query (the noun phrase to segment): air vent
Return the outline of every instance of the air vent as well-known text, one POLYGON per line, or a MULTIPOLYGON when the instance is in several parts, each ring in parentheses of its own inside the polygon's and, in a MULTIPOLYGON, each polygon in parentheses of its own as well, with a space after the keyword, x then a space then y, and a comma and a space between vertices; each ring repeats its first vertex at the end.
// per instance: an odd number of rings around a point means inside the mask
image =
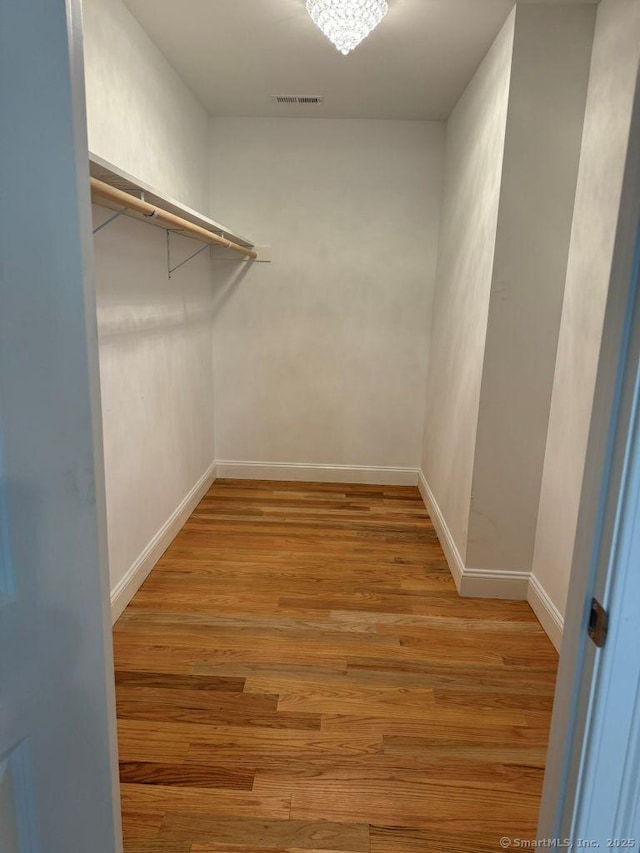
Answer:
POLYGON ((310 105, 318 105, 324 103, 324 96, 304 96, 282 95, 277 96, 272 96, 273 101, 279 104, 286 104, 293 105, 297 104, 310 105))

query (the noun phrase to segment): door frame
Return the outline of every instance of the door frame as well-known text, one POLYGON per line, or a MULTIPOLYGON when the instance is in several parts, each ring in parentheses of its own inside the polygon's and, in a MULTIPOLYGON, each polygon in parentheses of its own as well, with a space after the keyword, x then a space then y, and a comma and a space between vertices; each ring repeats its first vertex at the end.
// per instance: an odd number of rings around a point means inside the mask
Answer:
POLYGON ((30 664, 22 680, 5 678, 12 696, 29 695, 19 713, 1 708, 11 772, 20 851, 88 849, 122 853, 122 840, 108 564, 105 484, 91 214, 81 0, 0 0, 0 37, 2 114, 0 235, 1 363, 3 402, 0 499, 0 572, 3 642, 8 635, 30 664), (19 622, 18 608, 26 599, 38 601, 37 622, 19 622), (58 695, 55 688, 65 691, 60 702, 46 701, 58 695), (56 651, 50 659, 42 657, 49 646, 56 651), (36 741, 29 728, 37 717, 36 741))
POLYGON ((92 215, 92 203, 90 183, 87 106, 85 80, 84 35, 82 0, 64 0, 67 19, 71 91, 74 125, 77 187, 84 268, 84 302, 93 452, 96 510, 99 546, 99 564, 102 606, 102 623, 95 628, 102 634, 106 683, 106 709, 109 743, 111 796, 115 846, 114 853, 123 853, 123 841, 114 663, 112 633, 111 587, 109 566, 102 405, 99 360, 99 348, 92 215))

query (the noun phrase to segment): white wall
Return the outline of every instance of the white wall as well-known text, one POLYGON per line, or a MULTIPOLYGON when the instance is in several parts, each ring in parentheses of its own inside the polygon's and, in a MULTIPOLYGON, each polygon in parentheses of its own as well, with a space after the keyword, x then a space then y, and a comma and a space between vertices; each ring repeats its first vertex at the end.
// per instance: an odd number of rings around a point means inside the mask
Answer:
POLYGON ((594 6, 519 5, 516 12, 511 79, 491 293, 480 399, 466 559, 466 565, 474 570, 527 571, 531 569, 545 448, 584 119, 595 16, 594 6))
POLYGON ((593 6, 517 5, 450 118, 447 126, 445 185, 428 383, 421 485, 460 591, 466 595, 523 599, 528 594, 544 456, 585 109, 595 14, 593 6))
POLYGON ((205 214, 209 203, 208 177, 207 118, 205 111, 123 3, 119 0, 83 0, 89 150, 164 194, 205 214))
POLYGON ((640 4, 635 0, 601 0, 598 10, 576 200, 546 451, 533 565, 534 578, 560 614, 564 614, 576 531, 577 517, 606 298, 608 291, 624 164, 627 148, 633 95, 640 56, 640 4))
POLYGON ((447 123, 444 192, 436 289, 431 330, 431 346, 422 460, 422 469, 461 557, 465 559, 482 372, 492 275, 507 116, 515 16, 513 12, 447 123))
MULTIPOLYGON (((128 581, 133 591, 159 554, 151 547, 174 514, 214 463, 213 361, 212 356, 212 315, 214 295, 207 251, 167 278, 165 230, 123 217, 95 235, 95 257, 110 570, 112 593, 126 596, 128 581)), ((177 236, 172 251, 177 262, 195 249, 194 242, 177 236)), ((95 225, 105 220, 111 211, 94 206, 95 225)))
MULTIPOLYGON (((215 291, 207 252, 167 278, 165 231, 123 217, 95 236, 95 247, 111 589, 116 616, 174 535, 211 475, 215 454, 213 396, 212 320, 215 291)), ((207 214, 209 205, 208 116, 121 0, 83 0, 89 150, 167 196, 207 214)), ((174 258, 184 257, 198 245, 176 236, 172 249, 174 258)), ((110 215, 102 208, 93 208, 96 225, 110 215)), ((218 281, 226 274, 217 270, 218 281)))
POLYGON ((212 209, 227 222, 240 225, 262 245, 272 245, 273 264, 250 267, 240 285, 228 291, 216 314, 214 331, 217 459, 234 461, 385 467, 418 467, 420 459, 431 301, 436 258, 441 182, 442 126, 438 123, 331 120, 214 119, 211 123, 212 209))

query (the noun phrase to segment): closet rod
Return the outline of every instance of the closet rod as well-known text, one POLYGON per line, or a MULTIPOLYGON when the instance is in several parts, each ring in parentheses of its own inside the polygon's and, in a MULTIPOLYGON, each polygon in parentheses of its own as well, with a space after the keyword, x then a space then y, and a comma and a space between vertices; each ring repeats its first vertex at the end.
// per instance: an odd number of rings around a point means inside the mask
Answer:
POLYGON ((129 209, 142 214, 146 217, 175 227, 182 231, 186 231, 207 242, 225 247, 254 260, 258 258, 257 252, 250 248, 242 246, 167 211, 148 203, 95 178, 91 177, 91 186, 92 196, 109 200, 129 209))

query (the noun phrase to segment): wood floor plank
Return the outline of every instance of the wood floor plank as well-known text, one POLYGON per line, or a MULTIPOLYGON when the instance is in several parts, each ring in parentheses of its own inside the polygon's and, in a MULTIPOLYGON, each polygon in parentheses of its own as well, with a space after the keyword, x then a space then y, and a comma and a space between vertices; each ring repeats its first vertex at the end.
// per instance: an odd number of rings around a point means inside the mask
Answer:
POLYGON ((496 758, 502 749, 537 747, 543 746, 548 739, 548 727, 513 726, 509 727, 494 726, 496 727, 481 726, 478 731, 469 726, 464 728, 459 725, 436 726, 426 734, 414 736, 403 734, 399 735, 393 734, 383 734, 383 754, 387 755, 404 753, 409 759, 419 757, 423 754, 430 755, 444 744, 451 754, 464 748, 467 755, 478 752, 474 747, 489 748, 496 758))
POLYGON ((232 677, 200 676, 150 672, 118 671, 115 678, 116 686, 123 688, 189 690, 193 691, 242 693, 244 691, 245 677, 232 677))
POLYGON ((221 790, 212 790, 208 788, 187 788, 179 786, 151 785, 124 783, 121 786, 122 807, 131 811, 143 812, 147 810, 153 813, 175 811, 184 814, 208 816, 226 816, 231 814, 237 817, 277 819, 282 820, 288 818, 290 813, 290 795, 264 794, 252 792, 221 790))
POLYGON ((321 727, 323 731, 336 733, 364 735, 375 733, 382 735, 385 754, 392 749, 396 751, 403 749, 407 754, 413 749, 439 748, 442 744, 454 746, 485 745, 492 749, 515 746, 546 746, 548 739, 548 725, 531 726, 525 714, 526 725, 505 725, 495 720, 486 721, 476 720, 474 725, 452 721, 438 722, 426 718, 361 716, 342 713, 322 715, 321 727))
POLYGON ((398 760, 398 755, 368 757, 359 761, 308 762, 306 767, 298 760, 291 768, 283 764, 280 770, 270 768, 256 773, 253 790, 262 793, 293 795, 302 791, 317 792, 320 787, 329 790, 349 787, 364 801, 374 795, 388 801, 390 789, 397 793, 402 787, 427 801, 429 791, 440 786, 445 788, 476 789, 495 792, 518 790, 522 794, 540 795, 544 768, 513 761, 498 762, 494 756, 487 753, 472 759, 462 751, 457 754, 450 750, 434 750, 431 754, 407 761, 398 760))
POLYGON ((147 810, 139 811, 125 807, 123 803, 122 812, 122 822, 124 841, 124 845, 127 852, 134 850, 137 844, 142 841, 156 839, 164 818, 164 812, 147 810))
MULTIPOLYGON (((303 686, 294 693, 281 693, 277 708, 284 711, 329 714, 342 713, 360 715, 370 713, 383 719, 397 716, 400 706, 404 717, 428 721, 433 724, 448 723, 464 726, 469 724, 470 709, 464 708, 448 707, 434 704, 432 691, 417 688, 413 690, 407 689, 400 703, 396 700, 398 693, 391 688, 367 695, 359 691, 320 689, 306 692, 303 686)), ((501 726, 526 726, 529 722, 521 710, 477 707, 473 712, 474 719, 479 722, 501 726)))
POLYGON ((267 847, 260 845, 241 845, 221 843, 206 843, 202 844, 196 843, 191 848, 191 853, 355 853, 355 851, 320 850, 319 848, 299 847, 267 847))
MULTIPOLYGON (((502 666, 461 666, 452 661, 445 662, 432 660, 421 663, 416 661, 401 661, 387 662, 347 657, 346 672, 337 674, 346 676, 351 682, 369 684, 384 683, 388 685, 429 688, 434 691, 434 699, 438 690, 456 690, 471 695, 494 691, 507 695, 538 697, 548 702, 554 695, 554 680, 550 679, 546 671, 519 671, 516 678, 509 668, 502 666)), ((248 677, 254 674, 247 669, 243 674, 248 677)))
POLYGON ((441 830, 430 831, 426 830, 408 829, 403 827, 385 827, 371 826, 371 853, 427 853, 431 851, 446 851, 446 853, 496 853, 500 850, 492 836, 488 838, 482 836, 477 833, 465 834, 458 832, 449 835, 441 830))
POLYGON ((230 717, 245 714, 267 714, 276 712, 278 701, 277 695, 267 695, 267 690, 260 694, 256 691, 237 693, 149 687, 132 687, 126 684, 116 686, 116 699, 123 702, 143 702, 153 706, 170 706, 178 708, 201 709, 225 714, 230 717))
POLYGON ((215 726, 234 725, 263 728, 274 728, 316 731, 321 728, 321 714, 285 712, 274 709, 260 710, 250 704, 243 706, 222 706, 203 708, 184 707, 178 704, 152 704, 143 697, 138 699, 130 700, 119 699, 117 705, 119 719, 153 722, 168 722, 215 726))
MULTIPOLYGON (((325 648, 322 643, 310 644, 278 642, 276 638, 268 646, 249 641, 223 645, 211 643, 204 647, 196 643, 186 643, 176 646, 145 641, 141 640, 114 642, 114 651, 121 669, 138 670, 156 655, 165 659, 157 665, 165 672, 188 673, 194 672, 196 665, 234 662, 245 663, 280 663, 346 669, 346 655, 325 648)), ((198 673, 206 673, 206 669, 201 668, 198 673)))
POLYGON ((153 840, 140 840, 136 839, 128 842, 126 848, 128 853, 192 853, 192 846, 190 842, 153 840))
POLYGON ((267 729, 231 727, 218 729, 199 727, 202 732, 194 732, 185 760, 199 764, 211 761, 242 761, 259 766, 278 761, 323 758, 335 760, 341 757, 382 754, 382 738, 379 734, 349 735, 305 731, 301 732, 281 729, 267 729))
POLYGON ((539 803, 541 788, 532 793, 511 791, 506 800, 503 792, 480 787, 468 788, 443 784, 416 783, 410 784, 387 780, 369 780, 356 786, 351 779, 343 782, 331 779, 327 781, 314 781, 299 783, 291 796, 291 818, 301 820, 318 820, 320 815, 327 820, 374 823, 390 826, 403 826, 421 829, 444 830, 451 834, 468 831, 471 814, 475 831, 481 836, 494 835, 499 839, 505 825, 513 828, 514 835, 527 838, 536 828, 535 806, 539 803), (390 789, 395 794, 390 798, 390 789))
POLYGON ((176 765, 150 762, 120 762, 120 779, 122 784, 126 783, 201 788, 217 788, 252 791, 254 782, 254 772, 245 770, 234 770, 213 765, 180 764, 176 765))
MULTIPOLYGON (((349 654, 376 653, 376 648, 382 648, 381 653, 394 654, 401 644, 399 637, 371 632, 355 632, 302 625, 303 620, 287 620, 289 624, 285 627, 275 626, 239 626, 188 625, 180 624, 171 628, 172 648, 216 649, 222 647, 249 649, 259 640, 261 646, 270 648, 274 645, 286 649, 289 644, 316 652, 318 643, 338 656, 349 654), (300 623, 296 626, 292 623, 296 621, 300 623), (383 651, 391 649, 395 652, 383 651)), ((159 643, 167 627, 163 626, 134 624, 120 644, 134 646, 138 644, 159 643)))
POLYGON ((256 674, 299 674, 301 678, 327 675, 338 676, 346 674, 347 670, 347 658, 337 658, 335 664, 329 666, 325 665, 301 664, 273 660, 269 661, 225 662, 216 662, 196 663, 193 667, 194 673, 211 674, 233 673, 235 675, 243 675, 245 678, 256 674))
MULTIPOLYGON (((376 630, 382 633, 389 631, 393 633, 411 633, 413 628, 420 632, 418 636, 427 637, 429 628, 445 631, 449 629, 455 632, 456 637, 462 637, 467 631, 484 633, 533 634, 546 637, 539 623, 528 619, 524 621, 510 619, 510 614, 504 613, 501 621, 489 621, 485 618, 474 618, 471 614, 463 619, 455 616, 444 616, 433 613, 405 615, 386 614, 377 612, 360 612, 332 610, 330 614, 331 623, 342 622, 352 626, 369 626, 369 630, 376 630), (395 631, 397 627, 407 629, 395 631)), ((480 606, 483 600, 479 600, 480 606)))
POLYGON ((554 692, 557 656, 527 603, 460 598, 416 487, 236 481, 215 482, 117 623, 114 634, 125 853, 487 853, 498 850, 501 835, 530 838, 535 832, 554 692))
POLYGON ((134 721, 118 717, 118 744, 120 761, 146 761, 176 764, 183 762, 189 749, 190 743, 187 737, 164 727, 158 729, 155 724, 145 721, 136 726, 134 721))
POLYGON ((220 819, 189 814, 169 812, 165 816, 158 838, 162 840, 191 840, 197 850, 198 842, 204 842, 201 848, 206 851, 213 841, 219 845, 225 843, 250 846, 257 843, 260 849, 279 850, 292 848, 307 851, 319 851, 335 853, 370 853, 369 828, 367 824, 339 823, 321 820, 312 821, 294 820, 220 819))

